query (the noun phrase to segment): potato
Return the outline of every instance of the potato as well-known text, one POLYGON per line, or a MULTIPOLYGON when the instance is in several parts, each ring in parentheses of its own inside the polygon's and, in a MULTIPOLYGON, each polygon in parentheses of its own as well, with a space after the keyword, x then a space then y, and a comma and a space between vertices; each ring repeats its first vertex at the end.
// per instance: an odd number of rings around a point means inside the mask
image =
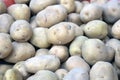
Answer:
POLYGON ((71 43, 69 47, 69 51, 71 56, 77 55, 80 56, 82 55, 82 49, 81 51, 82 46, 86 39, 87 41, 88 38, 84 36, 79 36, 75 38, 71 43))
POLYGON ((62 22, 60 23, 59 23, 53 26, 48 29, 48 41, 53 44, 66 44, 70 42, 74 39, 75 35, 75 30, 73 26, 74 25, 72 25, 68 22, 62 22))
POLYGON ((74 68, 67 73, 69 74, 65 74, 67 75, 62 79, 65 80, 89 80, 89 76, 88 71, 84 70, 80 68, 74 68))
POLYGON ((67 61, 65 63, 65 69, 67 69, 69 71, 74 68, 77 68, 78 67, 86 71, 89 71, 90 69, 89 65, 80 57, 78 56, 73 56, 69 57, 67 61))
POLYGON ((119 9, 120 6, 118 2, 112 0, 110 1, 103 6, 103 20, 108 23, 111 24, 115 23, 116 21, 120 19, 120 14, 119 16, 120 12, 120 7, 119 9))
POLYGON ((7 70, 12 68, 12 65, 6 64, 0 64, 0 75, 4 75, 7 70))
POLYGON ((35 13, 35 14, 49 6, 57 3, 57 0, 31 0, 29 6, 32 12, 35 13))
POLYGON ((100 20, 94 20, 89 22, 85 25, 84 30, 84 31, 86 35, 87 36, 91 38, 95 38, 102 39, 106 37, 108 33, 107 24, 104 22, 100 20))
POLYGON ((59 69, 54 72, 57 74, 57 75, 59 79, 59 80, 63 80, 64 76, 67 75, 68 71, 64 69, 59 69))
POLYGON ((118 75, 118 79, 120 79, 120 68, 114 63, 116 62, 113 62, 113 66, 115 69, 118 75))
POLYGON ((28 20, 29 22, 30 15, 30 11, 29 7, 25 4, 14 4, 9 7, 8 8, 8 13, 13 16, 13 17, 15 20, 19 20, 23 19, 24 20, 28 20))
POLYGON ((93 65, 90 71, 90 80, 118 80, 117 74, 115 70, 112 65, 113 64, 111 64, 107 62, 101 61, 97 61, 99 62, 95 63, 95 65, 93 65))
POLYGON ((30 41, 33 45, 39 48, 46 48, 50 46, 50 42, 49 44, 47 35, 48 31, 48 28, 44 28, 41 27, 33 29, 33 34, 30 41))
POLYGON ((91 65, 95 64, 97 61, 106 61, 110 58, 108 58, 108 53, 105 45, 101 40, 97 39, 90 39, 86 40, 82 46, 82 56, 84 60, 87 60, 85 61, 91 65))
POLYGON ((7 57, 5 59, 6 62, 14 63, 18 63, 17 62, 25 60, 35 55, 35 49, 30 43, 26 42, 22 43, 18 42, 12 42, 13 49, 10 55, 7 57))
POLYGON ((21 61, 17 63, 13 66, 13 70, 14 69, 18 70, 23 77, 24 79, 28 78, 30 74, 26 71, 26 68, 24 62, 25 61, 21 61))
POLYGON ((68 49, 66 46, 58 45, 53 45, 49 51, 49 54, 57 56, 60 60, 62 62, 66 61, 69 56, 68 49))
MULTIPOLYGON (((43 27, 50 27, 64 20, 65 20, 65 19, 67 16, 67 12, 65 8, 61 5, 51 5, 53 6, 49 6, 43 10, 38 13, 37 12, 36 18, 36 22, 38 26, 43 27), (54 15, 54 19, 53 17, 54 15)), ((34 1, 35 0, 33 0, 33 1, 34 1)), ((51 1, 52 0, 50 0, 50 1, 51 1)))
POLYGON ((80 13, 83 7, 83 4, 79 1, 75 1, 75 11, 76 13, 80 13))
POLYGON ((16 41, 21 42, 25 42, 29 40, 32 36, 32 29, 29 23, 25 20, 17 20, 11 25, 10 30, 10 34, 13 40, 14 39, 16 41))
POLYGON ((38 27, 35 19, 36 17, 37 16, 33 16, 30 20, 30 25, 32 28, 33 29, 38 27))
POLYGON ((16 4, 24 4, 29 2, 31 0, 14 0, 16 4))
POLYGON ((98 19, 102 17, 102 11, 101 7, 97 6, 99 5, 93 4, 89 4, 85 6, 84 6, 80 13, 80 18, 82 22, 86 23, 90 21, 98 19))
POLYGON ((3 80, 4 75, 2 74, 0 74, 0 80, 3 80))
POLYGON ((3 33, 8 33, 11 25, 14 21, 13 17, 10 15, 6 13, 2 14, 0 16, 0 32, 3 33))
POLYGON ((78 13, 72 13, 70 14, 69 14, 67 19, 69 19, 66 21, 71 22, 72 22, 78 25, 81 25, 82 23, 79 17, 80 17, 78 13))
POLYGON ((38 56, 45 55, 49 54, 49 50, 47 49, 38 49, 36 52, 35 56, 38 56))
POLYGON ((90 0, 91 3, 95 3, 100 6, 101 6, 101 7, 109 1, 110 0, 90 0))
POLYGON ((39 71, 35 74, 27 79, 28 80, 44 80, 42 79, 47 80, 59 80, 57 75, 51 71, 47 70, 41 70, 39 71))
POLYGON ((7 9, 3 1, 4 0, 0 0, 0 14, 4 13, 8 10, 7 9))
POLYGON ((119 32, 120 28, 120 25, 119 27, 120 23, 120 18, 117 22, 116 21, 112 27, 111 32, 113 37, 117 39, 120 39, 120 30, 119 32))
POLYGON ((35 57, 34 57, 26 60, 25 62, 25 66, 28 72, 33 73, 35 73, 40 70, 47 70, 54 71, 58 69, 60 65, 60 61, 59 58, 54 55, 43 55, 35 57))
POLYGON ((19 71, 18 71, 15 69, 10 69, 8 70, 7 70, 4 76, 3 80, 23 80, 22 76, 19 71))
POLYGON ((70 13, 74 11, 75 11, 75 0, 60 0, 60 4, 64 6, 66 9, 68 13, 70 13))
POLYGON ((2 59, 6 57, 11 54, 12 48, 13 50, 11 39, 10 41, 10 37, 9 34, 5 33, 0 33, 0 59, 2 59))

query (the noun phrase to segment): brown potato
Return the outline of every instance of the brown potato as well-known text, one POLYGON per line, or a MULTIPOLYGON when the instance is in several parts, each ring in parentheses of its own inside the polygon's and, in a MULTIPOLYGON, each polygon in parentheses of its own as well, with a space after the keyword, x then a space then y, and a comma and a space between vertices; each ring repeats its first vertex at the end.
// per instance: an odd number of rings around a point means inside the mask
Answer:
POLYGON ((6 13, 2 14, 0 16, 0 32, 3 33, 8 33, 11 25, 14 21, 13 17, 10 15, 6 13))
POLYGON ((66 46, 58 45, 53 45, 49 51, 49 54, 57 56, 60 60, 61 62, 65 62, 63 61, 67 60, 68 56, 69 58, 68 48, 66 46))
MULTIPOLYGON (((61 5, 51 5, 53 6, 49 6, 43 10, 39 12, 36 16, 36 22, 38 26, 43 27, 50 27, 64 20, 67 16, 67 12, 65 8, 61 5), (54 19, 53 17, 54 15, 54 19)), ((34 1, 35 0, 33 0, 33 1, 34 1)))
POLYGON ((48 29, 48 41, 53 44, 66 44, 73 40, 75 36, 75 30, 73 25, 69 24, 69 22, 62 22, 60 23, 59 23, 53 26, 48 29))
POLYGON ((10 35, 12 38, 13 39, 16 41, 21 42, 25 42, 29 40, 32 36, 32 29, 29 23, 25 20, 17 20, 11 25, 10 30, 10 35))
POLYGON ((20 62, 18 61, 23 61, 35 55, 35 49, 30 43, 26 42, 22 43, 18 42, 14 42, 12 43, 13 49, 10 55, 7 57, 5 59, 6 62, 15 63, 20 62))
POLYGON ((2 59, 6 57, 11 54, 12 48, 13 50, 11 39, 10 41, 10 37, 9 34, 5 33, 0 33, 0 59, 2 59))
POLYGON ((4 0, 0 0, 0 14, 4 13, 8 10, 7 9, 3 1, 4 0))
POLYGON ((42 48, 43 49, 38 49, 36 52, 35 56, 38 56, 45 55, 49 54, 49 50, 48 49, 44 49, 42 48))
POLYGON ((24 20, 28 20, 29 22, 30 16, 30 11, 29 7, 25 4, 14 4, 9 7, 8 8, 8 12, 11 16, 12 15, 15 20, 19 20, 23 19, 24 20))

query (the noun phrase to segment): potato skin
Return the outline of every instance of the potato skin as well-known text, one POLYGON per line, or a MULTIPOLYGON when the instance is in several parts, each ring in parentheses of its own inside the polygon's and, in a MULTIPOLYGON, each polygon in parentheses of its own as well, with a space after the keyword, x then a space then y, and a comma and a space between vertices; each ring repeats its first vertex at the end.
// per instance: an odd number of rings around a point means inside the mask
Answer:
POLYGON ((25 61, 25 66, 28 72, 33 73, 35 73, 40 70, 47 70, 54 71, 58 69, 60 65, 60 61, 59 58, 53 55, 43 55, 35 57, 29 59, 25 61), (34 65, 33 66, 33 64, 34 64, 34 65))
POLYGON ((80 13, 83 7, 83 4, 80 2, 79 1, 75 1, 75 11, 76 13, 80 13))
POLYGON ((7 57, 5 59, 6 62, 15 63, 20 62, 18 61, 23 61, 29 58, 34 56, 35 54, 35 49, 30 43, 26 42, 23 43, 22 41, 22 43, 18 42, 12 42, 13 48, 13 49, 10 55, 7 57))
POLYGON ((32 36, 32 29, 29 23, 25 20, 17 20, 11 25, 10 30, 10 34, 12 38, 16 41, 21 42, 25 42, 29 40, 32 36))
POLYGON ((7 70, 12 68, 12 65, 6 64, 0 64, 0 75, 4 75, 7 70))
POLYGON ((50 27, 64 20, 65 20, 65 19, 67 16, 67 12, 65 8, 61 5, 51 5, 53 6, 49 6, 43 10, 39 12, 36 16, 36 22, 38 26, 43 27, 50 27), (53 17, 54 15, 54 19, 53 17))
POLYGON ((6 33, 0 33, 0 59, 6 58, 7 56, 11 54, 12 48, 13 50, 11 39, 10 41, 10 36, 6 33))
POLYGON ((38 56, 45 55, 49 54, 49 49, 43 48, 42 49, 38 49, 36 52, 35 56, 38 56))
POLYGON ((53 44, 66 44, 73 40, 75 36, 75 30, 73 25, 69 24, 69 22, 62 22, 60 23, 59 23, 53 26, 48 29, 48 41, 53 44))
POLYGON ((4 13, 8 10, 7 9, 3 1, 4 0, 0 0, 0 14, 4 13))
POLYGON ((31 11, 35 14, 44 9, 48 6, 52 5, 58 2, 56 1, 58 0, 31 0, 30 3, 29 8, 30 6, 31 11))

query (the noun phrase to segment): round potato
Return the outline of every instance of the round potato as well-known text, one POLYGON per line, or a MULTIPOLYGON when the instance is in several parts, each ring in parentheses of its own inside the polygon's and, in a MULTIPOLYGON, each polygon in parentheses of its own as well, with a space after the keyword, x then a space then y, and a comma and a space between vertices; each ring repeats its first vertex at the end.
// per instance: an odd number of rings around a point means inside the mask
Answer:
POLYGON ((9 7, 8 8, 8 12, 11 16, 12 15, 15 20, 19 20, 23 19, 24 20, 28 20, 29 22, 30 16, 30 11, 29 7, 25 4, 14 4, 9 7))
MULTIPOLYGON (((51 5, 53 6, 49 6, 43 10, 39 12, 36 16, 36 22, 38 26, 43 27, 50 27, 64 20, 65 20, 65 19, 67 16, 67 12, 65 8, 61 5, 51 5), (53 17, 54 15, 54 19, 53 17)), ((34 1, 35 0, 33 0, 33 1, 34 1)), ((51 1, 52 0, 50 0, 50 1, 51 1)))
POLYGON ((54 71, 58 69, 60 65, 60 61, 59 58, 54 55, 43 55, 35 57, 29 59, 25 61, 25 66, 28 72, 33 73, 35 73, 40 70, 47 70, 54 71))
POLYGON ((10 30, 10 35, 12 38, 13 39, 16 41, 21 42, 25 42, 29 40, 32 36, 32 29, 29 23, 25 20, 17 20, 11 25, 10 30))
POLYGON ((49 50, 47 49, 38 49, 36 52, 35 56, 38 56, 45 55, 49 54, 49 50))
POLYGON ((50 42, 49 44, 47 35, 48 31, 48 28, 44 28, 41 27, 33 29, 33 34, 30 41, 33 45, 39 48, 46 48, 50 46, 50 42))
POLYGON ((60 0, 60 4, 64 6, 66 9, 68 13, 70 13, 74 11, 75 11, 75 0, 60 0))
POLYGON ((90 69, 89 65, 80 57, 78 56, 73 56, 69 57, 67 61, 65 63, 65 69, 67 69, 69 71, 74 68, 77 68, 78 67, 86 71, 89 71, 90 69))
POLYGON ((76 13, 80 13, 83 7, 83 4, 79 1, 75 1, 75 11, 76 13))
POLYGON ((98 19, 102 17, 102 11, 101 7, 100 7, 95 4, 89 4, 85 6, 84 6, 80 13, 80 18, 82 22, 86 23, 90 21, 98 19))
POLYGON ((0 16, 0 32, 3 33, 8 33, 10 29, 11 24, 15 21, 14 20, 12 16, 6 13, 2 14, 0 16))
POLYGON ((26 42, 22 43, 18 42, 12 42, 13 49, 10 55, 7 57, 5 59, 6 62, 15 63, 20 62, 18 61, 23 61, 35 55, 35 49, 30 43, 26 42))
POLYGON ((63 80, 64 76, 67 75, 68 71, 64 69, 59 69, 54 72, 57 74, 57 75, 59 79, 59 80, 63 80))
POLYGON ((19 71, 18 71, 15 69, 10 69, 8 70, 7 70, 4 76, 3 80, 23 80, 23 78, 19 71))
POLYGON ((85 70, 80 68, 75 68, 71 70, 68 72, 68 75, 67 73, 63 79, 64 80, 90 80, 89 77, 88 71, 85 70))
POLYGON ((79 36, 75 38, 71 43, 69 49, 70 55, 72 56, 76 55, 81 56, 82 54, 82 49, 81 49, 83 44, 85 41, 85 40, 89 39, 87 37, 83 36, 79 36))
POLYGON ((118 80, 117 72, 116 71, 113 67, 112 64, 111 64, 107 62, 102 61, 98 61, 95 65, 93 65, 90 71, 90 80, 118 80))
POLYGON ((10 41, 10 37, 9 34, 5 33, 0 33, 0 59, 2 59, 6 57, 11 54, 12 48, 13 50, 11 39, 10 41))
POLYGON ((0 14, 4 13, 8 10, 7 9, 3 1, 4 0, 0 0, 0 14))
POLYGON ((49 51, 49 54, 57 56, 60 60, 62 62, 66 61, 69 56, 68 49, 66 46, 56 45, 54 45, 54 47, 53 45, 49 51))
POLYGON ((31 0, 14 0, 16 4, 24 4, 29 2, 31 0))
POLYGON ((49 6, 54 4, 57 3, 57 0, 30 0, 30 5, 29 6, 32 12, 35 13, 35 14, 49 6))
POLYGON ((62 22, 60 23, 59 23, 53 26, 48 29, 48 41, 53 44, 66 44, 70 42, 74 39, 75 35, 75 30, 73 26, 74 25, 72 25, 68 22, 62 22))
POLYGON ((84 31, 86 35, 87 36, 91 38, 95 38, 102 39, 106 37, 108 33, 107 25, 104 21, 98 20, 94 20, 89 22, 85 25, 84 30, 84 31))
POLYGON ((41 70, 39 71, 34 75, 28 78, 27 80, 44 80, 42 79, 47 80, 59 80, 57 75, 51 71, 47 70, 41 70))

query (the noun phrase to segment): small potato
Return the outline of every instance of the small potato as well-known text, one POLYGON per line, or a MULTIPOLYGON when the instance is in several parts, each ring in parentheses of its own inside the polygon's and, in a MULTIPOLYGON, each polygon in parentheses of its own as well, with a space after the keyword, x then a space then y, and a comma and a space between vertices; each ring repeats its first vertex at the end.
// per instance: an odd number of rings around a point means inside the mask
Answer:
POLYGON ((31 0, 14 0, 16 4, 24 4, 29 2, 31 0))
POLYGON ((17 63, 13 66, 13 69, 15 69, 19 71, 23 77, 24 79, 28 78, 30 74, 26 71, 26 67, 25 66, 24 61, 21 61, 17 63))
POLYGON ((33 16, 30 20, 30 25, 32 28, 33 29, 38 27, 35 19, 36 17, 37 16, 33 16))
POLYGON ((26 42, 22 43, 18 42, 12 42, 13 49, 10 55, 7 57, 5 59, 6 62, 15 63, 20 62, 18 61, 23 61, 35 55, 35 49, 30 43, 26 42))
POLYGON ((79 1, 75 1, 75 11, 76 13, 80 13, 83 7, 83 4, 79 1))
MULTIPOLYGON (((38 26, 43 27, 50 27, 66 19, 67 15, 67 12, 65 8, 61 5, 51 5, 53 6, 49 6, 43 10, 39 12, 36 16, 36 22, 38 26), (54 17, 54 18, 53 19, 53 17, 54 17)), ((34 1, 35 0, 33 0, 33 1, 34 1)), ((51 1, 52 0, 50 0, 50 1, 51 1)))
POLYGON ((11 54, 12 48, 13 50, 11 39, 10 41, 10 37, 9 34, 5 33, 0 33, 0 59, 2 59, 6 57, 11 54))
POLYGON ((86 35, 87 36, 91 38, 95 38, 102 39, 106 37, 108 33, 107 24, 104 22, 100 20, 94 20, 89 22, 85 25, 84 30, 84 31, 86 35))
POLYGON ((64 6, 66 9, 68 13, 70 13, 74 11, 75 11, 75 0, 60 0, 60 4, 64 6))
POLYGON ((33 29, 33 34, 30 41, 33 45, 39 48, 46 48, 50 46, 50 42, 49 44, 47 35, 48 31, 48 28, 44 28, 41 27, 33 29))
POLYGON ((98 61, 95 65, 93 65, 90 71, 90 80, 118 80, 117 72, 116 71, 113 67, 112 64, 111 64, 107 62, 102 61, 98 61))
POLYGON ((49 54, 49 50, 47 49, 38 49, 36 52, 35 56, 38 56, 45 55, 49 54))
POLYGON ((57 75, 59 79, 59 80, 63 80, 64 76, 67 75, 68 71, 64 69, 59 69, 54 72, 57 74, 57 75))
POLYGON ((54 55, 40 55, 42 56, 32 57, 34 58, 29 58, 29 59, 25 61, 25 66, 28 72, 33 73, 35 73, 40 70, 47 70, 54 71, 58 69, 60 65, 60 61, 59 58, 54 55))
POLYGON ((19 71, 18 71, 15 69, 10 69, 8 70, 7 70, 4 76, 3 80, 23 80, 23 78, 19 71))
POLYGON ((54 4, 57 3, 57 0, 31 0, 30 3, 29 8, 30 6, 31 11, 36 14, 37 13, 42 10, 49 6, 54 4))
POLYGON ((12 65, 4 64, 0 64, 0 76, 1 74, 4 75, 7 70, 12 68, 12 65))
POLYGON ((115 22, 113 26, 112 27, 112 28, 111 32, 113 37, 117 39, 120 39, 120 19, 116 22, 115 22))
POLYGON ((73 25, 72 25, 68 22, 62 22, 60 23, 59 23, 53 26, 48 29, 48 41, 53 44, 66 44, 73 40, 75 36, 75 29, 73 25))
POLYGON ((8 33, 11 25, 14 21, 13 17, 10 15, 6 13, 2 14, 0 16, 0 32, 3 33, 8 33))
POLYGON ((13 17, 15 20, 19 20, 23 19, 24 20, 28 20, 29 22, 30 15, 30 11, 29 7, 25 4, 14 4, 9 7, 8 8, 8 13, 13 16, 13 17))
POLYGON ((49 54, 57 56, 60 60, 62 62, 66 61, 69 56, 68 49, 66 46, 58 45, 54 45, 54 47, 53 45, 49 51, 49 54))
POLYGON ((91 65, 95 64, 97 61, 107 61, 108 59, 108 53, 105 45, 101 40, 97 39, 89 39, 85 41, 82 46, 82 56, 84 60, 87 60, 85 61, 91 65))
POLYGON ((0 0, 0 14, 4 13, 8 10, 7 9, 3 1, 4 0, 0 0))
POLYGON ((69 14, 67 19, 69 19, 66 21, 71 22, 72 22, 78 25, 81 25, 82 23, 80 19, 80 17, 78 13, 72 13, 70 14, 69 14))
POLYGON ((78 67, 86 71, 89 71, 90 69, 89 65, 80 57, 78 56, 73 56, 69 57, 67 61, 65 63, 65 69, 67 69, 69 71, 74 68, 77 68, 78 67))
POLYGON ((32 29, 29 23, 25 20, 17 20, 11 25, 10 30, 10 34, 13 40, 14 39, 16 41, 21 42, 25 42, 29 40, 32 36, 32 29))
POLYGON ((98 19, 102 17, 102 11, 101 7, 100 7, 95 4, 89 4, 85 6, 84 6, 80 13, 80 18, 82 22, 86 23, 90 21, 98 19))
POLYGON ((82 54, 82 46, 86 39, 87 41, 88 38, 84 36, 79 36, 75 38, 71 43, 69 49, 70 55, 72 56, 76 55, 81 56, 82 54))
POLYGON ((88 71, 84 70, 80 68, 74 68, 67 73, 69 74, 66 74, 64 78, 61 80, 90 80, 89 77, 88 71))
POLYGON ((27 79, 25 80, 59 80, 57 75, 53 72, 48 70, 41 70, 39 71, 35 74, 27 79))

